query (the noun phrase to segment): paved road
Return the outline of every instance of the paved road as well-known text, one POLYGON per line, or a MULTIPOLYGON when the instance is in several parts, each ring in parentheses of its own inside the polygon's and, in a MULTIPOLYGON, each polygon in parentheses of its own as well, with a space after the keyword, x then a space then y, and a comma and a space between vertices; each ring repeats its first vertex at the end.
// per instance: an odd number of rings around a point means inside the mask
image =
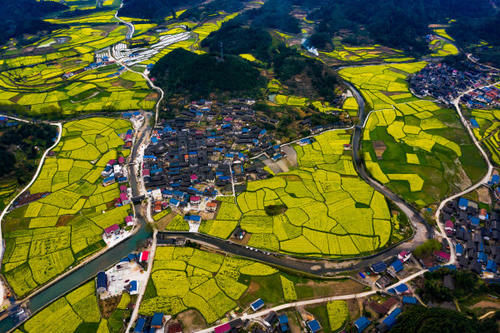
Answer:
POLYGON ((353 159, 354 165, 359 176, 375 189, 383 194, 398 206, 408 217, 415 229, 416 233, 413 240, 415 246, 433 237, 433 229, 425 220, 418 211, 386 187, 375 180, 369 175, 360 156, 360 146, 364 128, 369 115, 366 115, 365 110, 365 102, 360 92, 351 84, 347 82, 346 83, 358 103, 359 124, 354 129, 352 140, 353 159))
MULTIPOLYGON (((10 210, 13 204, 24 192, 28 190, 38 177, 40 173, 47 155, 50 151, 58 145, 61 139, 62 135, 62 123, 50 123, 50 124, 58 127, 58 135, 56 140, 53 145, 46 150, 43 154, 38 165, 37 169, 30 182, 13 198, 0 214, 0 245, 3 244, 2 237, 2 221, 5 216, 10 210)), ((6 115, 6 117, 19 121, 27 123, 31 123, 31 122, 23 119, 11 116, 6 115)), ((1 260, 3 257, 4 249, 2 245, 0 248, 0 268, 2 264, 1 260)))
MULTIPOLYGON (((470 125, 463 115, 460 105, 460 101, 463 96, 479 88, 473 88, 464 92, 453 101, 453 104, 462 123, 466 130, 487 164, 488 168, 486 173, 483 178, 463 191, 449 197, 441 202, 435 214, 435 218, 439 228, 441 236, 446 239, 450 247, 451 257, 450 262, 454 264, 456 260, 455 249, 452 242, 448 237, 444 229, 444 225, 440 220, 440 215, 443 208, 447 203, 488 183, 493 173, 494 167, 491 162, 488 155, 483 148, 480 143, 476 138, 470 125)), ((500 82, 496 82, 492 84, 484 86, 485 87, 494 86, 500 82)))

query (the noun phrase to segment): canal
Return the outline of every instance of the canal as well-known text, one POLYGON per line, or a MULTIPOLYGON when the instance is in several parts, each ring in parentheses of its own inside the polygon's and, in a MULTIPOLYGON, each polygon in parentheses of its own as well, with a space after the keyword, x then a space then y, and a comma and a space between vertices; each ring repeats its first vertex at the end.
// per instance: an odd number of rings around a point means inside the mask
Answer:
MULTIPOLYGON (((129 238, 82 266, 29 299, 28 307, 29 311, 33 314, 39 311, 51 303, 72 290, 96 276, 98 272, 105 270, 118 262, 130 253, 134 251, 145 242, 148 238, 152 237, 152 233, 141 216, 137 215, 138 221, 140 221, 140 227, 139 231, 129 238)), ((0 332, 3 333, 13 329, 18 324, 12 317, 8 317, 0 322, 0 332)), ((136 210, 140 209, 140 206, 136 206, 136 210)))

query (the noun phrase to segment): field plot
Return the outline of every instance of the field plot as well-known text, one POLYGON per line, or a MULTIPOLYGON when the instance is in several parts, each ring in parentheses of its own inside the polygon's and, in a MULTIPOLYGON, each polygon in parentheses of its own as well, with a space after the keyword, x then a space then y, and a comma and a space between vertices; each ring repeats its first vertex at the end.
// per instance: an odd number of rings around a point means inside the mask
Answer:
MULTIPOLYGON (((299 167, 286 173, 278 174, 271 178, 248 183, 247 190, 237 197, 237 203, 222 202, 217 218, 217 223, 224 224, 226 228, 231 228, 237 224, 252 235, 247 245, 259 248, 306 256, 319 256, 346 257, 369 253, 387 246, 392 233, 398 233, 399 230, 393 230, 390 220, 390 214, 387 203, 383 195, 375 191, 357 176, 350 155, 344 152, 344 145, 350 142, 350 134, 345 131, 330 131, 315 137, 316 141, 310 145, 294 147, 297 153, 299 167), (271 216, 266 213, 267 206, 280 206, 284 208, 280 214, 271 216)), ((201 231, 218 237, 229 236, 229 233, 217 233, 202 224, 201 231)), ((211 221, 203 222, 211 225, 211 221)))
POLYGON ((64 125, 61 142, 54 150, 54 155, 46 159, 39 176, 29 190, 31 194, 46 193, 41 199, 15 209, 5 217, 3 228, 6 249, 3 259, 2 272, 13 289, 18 296, 25 295, 38 286, 50 280, 84 258, 105 246, 102 236, 103 229, 115 223, 122 223, 128 214, 129 205, 114 208, 113 202, 119 195, 118 183, 103 188, 100 174, 108 160, 119 157, 124 141, 119 136, 130 128, 129 121, 106 118, 89 118, 82 120, 69 122, 64 125), (102 151, 97 150, 94 145, 103 141, 102 151))
POLYGON ((432 52, 431 56, 436 57, 444 57, 450 55, 455 55, 459 54, 459 51, 454 44, 447 40, 441 39, 435 39, 430 42, 429 47, 432 52))
POLYGON ((31 318, 18 329, 16 333, 24 332, 27 333, 50 332, 70 333, 77 332, 118 332, 114 326, 115 316, 118 318, 121 313, 127 312, 126 307, 132 302, 136 301, 127 294, 123 294, 118 305, 108 320, 104 319, 101 314, 96 293, 94 279, 51 304, 31 318))
POLYGON ((468 110, 469 119, 477 122, 472 126, 474 134, 478 140, 480 140, 489 152, 492 161, 498 166, 500 166, 500 110, 484 110, 476 109, 472 110, 468 110))
POLYGON ((139 310, 140 314, 150 315, 159 311, 168 314, 175 315, 189 308, 193 308, 200 312, 208 323, 212 323, 222 317, 228 312, 237 307, 237 302, 249 286, 238 281, 243 276, 266 276, 276 274, 277 270, 266 265, 250 261, 207 252, 191 248, 157 247, 155 258, 153 266, 153 272, 149 280, 146 293, 139 310))
POLYGON ((374 110, 369 116, 363 135, 362 148, 366 166, 373 177, 410 202, 423 207, 438 201, 450 194, 461 190, 482 177, 485 164, 457 117, 454 110, 444 109, 432 101, 418 99, 410 93, 406 79, 409 75, 417 72, 425 66, 425 62, 371 66, 356 68, 347 68, 340 71, 341 76, 355 85, 361 92, 370 108, 374 110))
POLYGON ((335 332, 341 329, 349 318, 349 313, 347 305, 345 301, 332 301, 327 303, 327 311, 329 319, 329 323, 331 331, 335 332))
POLYGON ((359 62, 371 60, 385 60, 394 62, 411 60, 414 58, 407 58, 401 50, 393 49, 376 44, 371 46, 351 46, 343 45, 339 38, 334 38, 333 43, 335 48, 332 52, 320 51, 320 59, 328 62, 331 59, 347 62, 359 62))

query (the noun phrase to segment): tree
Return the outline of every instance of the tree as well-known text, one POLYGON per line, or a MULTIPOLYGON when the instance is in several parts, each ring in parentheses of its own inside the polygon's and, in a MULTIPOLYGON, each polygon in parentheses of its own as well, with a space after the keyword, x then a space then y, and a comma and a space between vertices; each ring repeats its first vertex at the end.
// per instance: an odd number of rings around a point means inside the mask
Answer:
POLYGON ((419 258, 422 258, 431 255, 436 251, 440 250, 441 248, 441 243, 438 241, 434 239, 430 239, 425 242, 417 247, 414 251, 414 255, 419 258))

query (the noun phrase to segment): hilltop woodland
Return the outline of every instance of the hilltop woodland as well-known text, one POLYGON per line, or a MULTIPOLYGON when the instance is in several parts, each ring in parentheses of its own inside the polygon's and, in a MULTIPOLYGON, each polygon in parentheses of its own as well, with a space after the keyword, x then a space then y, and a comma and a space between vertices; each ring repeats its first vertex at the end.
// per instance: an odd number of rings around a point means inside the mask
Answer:
POLYGON ((55 127, 44 124, 37 124, 35 125, 23 123, 19 125, 5 128, 0 128, 0 156, 3 156, 0 160, 0 170, 1 178, 11 178, 15 177, 20 184, 26 183, 31 178, 32 174, 36 167, 36 161, 40 156, 43 151, 50 147, 57 134, 55 127))
POLYGON ((471 319, 464 314, 456 311, 433 307, 413 306, 399 316, 396 325, 390 330, 394 333, 423 333, 427 332, 440 333, 457 332, 480 333, 497 333, 497 328, 496 321, 499 317, 498 313, 491 318, 480 321, 475 318, 471 319))
POLYGON ((265 79, 260 75, 259 71, 248 62, 239 57, 227 55, 222 62, 214 56, 207 54, 198 55, 183 49, 176 49, 159 60, 152 70, 151 74, 163 88, 170 93, 175 94, 187 94, 195 98, 206 97, 213 92, 229 92, 233 95, 246 94, 244 95, 254 96, 258 93, 258 89, 265 86, 265 79))
POLYGON ((0 45, 6 42, 11 38, 20 36, 24 34, 35 34, 40 31, 50 31, 60 27, 41 20, 42 17, 51 13, 64 10, 68 8, 66 5, 51 1, 46 1, 38 2, 34 0, 18 0, 14 1, 6 0, 0 0, 0 8, 3 8, 0 12, 0 45))
POLYGON ((498 28, 500 25, 500 13, 497 13, 494 17, 487 16, 478 18, 463 20, 457 20, 449 29, 449 34, 456 39, 457 43, 468 51, 479 57, 482 62, 487 62, 491 63, 495 66, 500 66, 500 35, 498 32, 498 28), (485 45, 481 45, 481 41, 488 43, 485 45))
POLYGON ((256 27, 245 27, 240 19, 225 23, 221 29, 211 34, 202 42, 202 46, 207 48, 213 53, 218 51, 222 42, 225 53, 235 55, 245 53, 251 54, 261 61, 266 69, 273 69, 277 79, 288 87, 290 94, 315 99, 321 98, 334 104, 336 98, 334 91, 339 82, 335 73, 321 62, 303 56, 294 49, 288 48, 283 44, 274 45, 272 38, 266 30, 256 27))
POLYGON ((326 41, 325 34, 329 36, 343 29, 351 30, 353 34, 343 41, 358 45, 370 39, 382 45, 405 50, 408 54, 418 56, 425 54, 428 50, 427 43, 423 37, 430 32, 426 26, 433 23, 448 23, 449 18, 466 19, 488 17, 491 13, 491 6, 487 0, 467 1, 453 0, 375 0, 368 2, 364 0, 326 0, 319 9, 313 11, 308 15, 308 19, 316 21, 318 25, 316 32, 320 35, 311 37, 313 44, 318 47, 324 46, 326 41))

